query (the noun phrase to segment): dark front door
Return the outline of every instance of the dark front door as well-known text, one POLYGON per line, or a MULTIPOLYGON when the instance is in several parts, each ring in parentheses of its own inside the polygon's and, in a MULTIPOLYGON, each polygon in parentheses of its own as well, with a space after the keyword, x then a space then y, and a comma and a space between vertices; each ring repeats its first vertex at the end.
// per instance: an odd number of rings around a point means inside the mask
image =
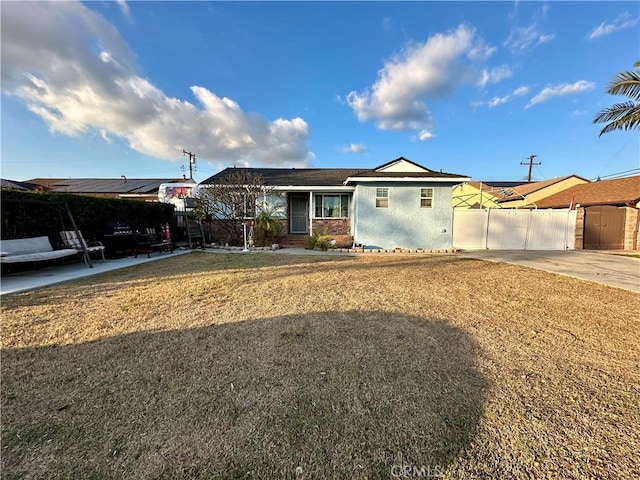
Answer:
POLYGON ((308 195, 291 195, 289 207, 290 233, 295 234, 304 234, 308 233, 308 219, 309 212, 308 195))
POLYGON ((584 249, 612 250, 620 250, 624 248, 624 229, 625 225, 626 209, 609 206, 594 206, 585 208, 584 249))

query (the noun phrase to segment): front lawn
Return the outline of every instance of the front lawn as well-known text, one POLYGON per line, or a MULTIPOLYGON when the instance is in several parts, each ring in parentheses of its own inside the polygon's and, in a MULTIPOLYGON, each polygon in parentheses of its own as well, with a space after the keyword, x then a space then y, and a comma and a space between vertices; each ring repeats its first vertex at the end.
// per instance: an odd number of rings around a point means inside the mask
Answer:
POLYGON ((7 478, 135 478, 376 479, 434 477, 442 474, 447 478, 633 478, 640 470, 640 319, 637 294, 523 267, 443 256, 365 254, 357 257, 317 257, 268 254, 236 255, 197 252, 2 299, 2 477, 7 478))

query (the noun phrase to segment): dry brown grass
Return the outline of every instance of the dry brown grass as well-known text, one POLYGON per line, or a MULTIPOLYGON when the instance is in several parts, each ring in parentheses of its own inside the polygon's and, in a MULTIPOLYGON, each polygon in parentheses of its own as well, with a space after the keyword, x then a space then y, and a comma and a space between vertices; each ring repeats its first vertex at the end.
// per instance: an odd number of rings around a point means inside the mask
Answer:
POLYGON ((640 470, 640 379, 638 294, 521 267, 456 258, 391 255, 330 258, 196 253, 7 298, 2 300, 2 475, 7 478, 392 478, 392 466, 427 467, 453 478, 633 478, 640 470))

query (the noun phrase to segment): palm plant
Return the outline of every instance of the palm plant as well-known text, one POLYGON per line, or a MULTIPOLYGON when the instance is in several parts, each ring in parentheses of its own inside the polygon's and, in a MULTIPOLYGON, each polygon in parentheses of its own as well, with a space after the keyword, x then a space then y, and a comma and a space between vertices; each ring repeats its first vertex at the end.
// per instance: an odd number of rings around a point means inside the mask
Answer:
POLYGON ((640 128, 640 60, 634 64, 636 71, 629 71, 618 73, 612 80, 606 92, 613 95, 624 95, 632 99, 626 102, 616 104, 599 112, 594 119, 593 123, 606 123, 599 135, 615 130, 627 130, 640 128))

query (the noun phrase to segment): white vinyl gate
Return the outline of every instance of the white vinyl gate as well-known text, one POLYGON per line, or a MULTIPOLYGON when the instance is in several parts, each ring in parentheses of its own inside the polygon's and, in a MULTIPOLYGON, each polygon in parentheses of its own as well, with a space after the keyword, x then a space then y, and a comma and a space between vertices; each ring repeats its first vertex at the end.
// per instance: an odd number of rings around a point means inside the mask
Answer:
POLYGON ((467 250, 480 249, 511 250, 574 250, 575 230, 577 214, 576 210, 562 209, 537 210, 515 209, 454 209, 453 234, 453 247, 467 250))

